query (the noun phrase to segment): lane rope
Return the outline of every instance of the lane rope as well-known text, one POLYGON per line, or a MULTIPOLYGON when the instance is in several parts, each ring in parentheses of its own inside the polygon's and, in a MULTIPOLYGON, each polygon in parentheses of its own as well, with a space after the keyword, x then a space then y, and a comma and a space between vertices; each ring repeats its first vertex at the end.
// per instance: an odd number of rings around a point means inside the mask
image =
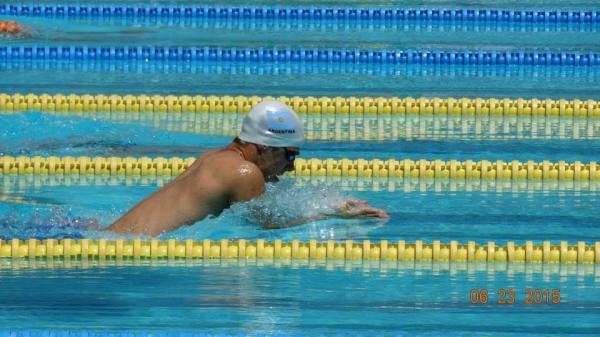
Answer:
POLYGON ((239 96, 198 96, 122 95, 84 95, 12 94, 0 93, 0 111, 23 111, 30 110, 55 112, 59 111, 70 112, 202 112, 247 113, 255 104, 268 99, 277 99, 287 104, 300 114, 384 114, 443 115, 524 116, 563 116, 600 117, 600 102, 595 100, 538 99, 480 98, 449 98, 379 97, 291 97, 281 96, 277 97, 239 96))
MULTIPOLYGON (((563 161, 553 162, 548 161, 536 162, 532 161, 522 162, 515 160, 507 162, 501 160, 493 161, 424 160, 396 159, 383 160, 377 159, 368 160, 364 159, 307 159, 297 158, 294 163, 295 170, 289 175, 302 176, 360 177, 402 178, 403 177, 441 179, 519 180, 586 181, 596 181, 600 179, 600 166, 594 161, 587 163, 576 161, 572 163, 563 161)), ((139 158, 127 157, 23 157, 1 156, 0 161, 0 174, 30 174, 53 175, 57 174, 108 175, 176 176, 184 171, 196 160, 192 157, 186 158, 175 157, 169 158, 160 157, 156 158, 144 157, 139 158)))
POLYGON ((344 64, 385 65, 408 64, 456 65, 503 66, 553 66, 600 67, 600 53, 589 51, 542 51, 522 49, 514 50, 410 50, 375 50, 316 48, 305 49, 277 48, 261 48, 177 47, 107 46, 14 46, 0 46, 0 61, 29 61, 38 60, 52 62, 60 61, 87 62, 167 62, 172 63, 235 62, 259 64, 265 63, 292 64, 344 64))
POLYGON ((0 258, 89 258, 96 259, 115 258, 119 259, 142 258, 175 259, 214 258, 280 259, 325 260, 390 260, 413 261, 454 262, 483 262, 596 264, 600 263, 600 241, 590 244, 580 241, 575 245, 569 245, 567 241, 562 241, 557 246, 548 241, 543 241, 541 245, 528 241, 522 245, 508 242, 504 245, 497 245, 492 241, 479 245, 473 241, 463 244, 453 241, 444 245, 437 239, 428 244, 419 239, 413 243, 402 240, 395 242, 381 241, 373 244, 369 240, 359 241, 348 240, 341 242, 330 240, 324 242, 292 240, 287 242, 280 240, 267 241, 260 239, 255 241, 243 240, 232 241, 225 239, 218 241, 205 240, 197 241, 191 239, 180 241, 174 239, 164 240, 148 240, 66 239, 61 240, 51 239, 42 240, 32 239, 25 240, 13 239, 4 242, 0 240, 0 258))
POLYGON ((248 6, 244 7, 228 6, 200 6, 184 5, 176 6, 163 4, 153 5, 132 4, 128 5, 98 4, 33 4, 18 3, 0 5, 0 15, 67 18, 71 19, 92 18, 110 18, 159 20, 169 19, 183 20, 187 19, 268 20, 302 22, 306 21, 411 22, 446 23, 467 23, 475 25, 486 23, 493 23, 511 25, 533 25, 540 27, 555 25, 591 25, 596 26, 600 24, 600 11, 591 9, 579 10, 550 9, 546 10, 534 9, 525 9, 447 8, 400 8, 396 7, 360 8, 330 6, 326 7, 298 7, 290 6, 264 7, 248 6))

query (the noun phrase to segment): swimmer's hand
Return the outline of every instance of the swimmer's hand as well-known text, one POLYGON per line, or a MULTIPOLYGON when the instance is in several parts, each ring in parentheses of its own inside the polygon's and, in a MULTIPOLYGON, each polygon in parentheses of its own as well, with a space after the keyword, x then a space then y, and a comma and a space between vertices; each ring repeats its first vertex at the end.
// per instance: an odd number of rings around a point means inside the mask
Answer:
POLYGON ((336 215, 343 218, 389 218, 389 215, 383 210, 376 208, 370 206, 367 201, 351 199, 347 199, 338 207, 336 215))

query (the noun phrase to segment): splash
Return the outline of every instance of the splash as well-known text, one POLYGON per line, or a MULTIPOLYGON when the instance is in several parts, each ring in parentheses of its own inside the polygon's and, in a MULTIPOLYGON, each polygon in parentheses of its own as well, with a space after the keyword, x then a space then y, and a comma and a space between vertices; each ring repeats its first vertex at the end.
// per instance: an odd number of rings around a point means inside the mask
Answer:
POLYGON ((350 197, 341 193, 337 188, 323 184, 315 186, 305 187, 295 186, 296 179, 284 178, 280 182, 266 184, 264 194, 257 198, 247 202, 237 203, 217 217, 209 217, 189 227, 183 227, 173 232, 164 234, 161 239, 182 239, 186 238, 219 240, 223 238, 234 239, 292 239, 332 239, 365 238, 370 231, 383 225, 385 221, 369 219, 351 220, 346 219, 310 220, 311 217, 321 214, 334 214, 337 206, 350 197), (287 224, 299 219, 307 219, 306 223, 293 227, 275 230, 264 229, 262 225, 269 223, 287 224))
POLYGON ((292 222, 297 219, 314 217, 320 214, 335 214, 337 207, 345 199, 339 191, 325 185, 320 185, 307 188, 300 188, 294 185, 294 180, 287 179, 277 183, 268 183, 265 187, 265 193, 252 201, 233 205, 232 210, 255 224, 262 225, 269 223, 286 224, 292 222))
POLYGON ((100 236, 99 225, 99 221, 94 218, 83 218, 74 214, 71 209, 63 207, 54 207, 49 209, 41 208, 35 208, 28 214, 23 213, 23 209, 13 209, 5 212, 5 215, 0 216, 0 239, 7 240, 15 238, 26 240, 31 238, 42 239, 55 238, 53 239, 74 238, 95 238, 100 236))

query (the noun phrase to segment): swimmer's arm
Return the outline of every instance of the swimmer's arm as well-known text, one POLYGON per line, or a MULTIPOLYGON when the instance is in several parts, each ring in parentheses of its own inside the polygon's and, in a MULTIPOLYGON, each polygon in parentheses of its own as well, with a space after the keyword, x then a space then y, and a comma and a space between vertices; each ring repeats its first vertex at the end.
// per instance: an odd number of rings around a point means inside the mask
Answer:
POLYGON ((359 200, 349 199, 341 203, 338 208, 334 210, 334 213, 323 213, 312 216, 303 217, 283 223, 264 222, 263 227, 267 229, 278 229, 292 227, 315 221, 336 218, 388 218, 389 216, 386 212, 380 209, 369 206, 368 202, 359 200))
POLYGON ((293 227, 308 223, 314 221, 340 217, 335 213, 331 214, 325 213, 321 213, 313 215, 289 219, 277 219, 277 216, 269 211, 268 207, 264 207, 264 205, 249 205, 249 214, 252 222, 257 224, 266 229, 279 229, 293 227))
POLYGON ((283 223, 268 222, 262 223, 262 227, 266 229, 279 229, 293 227, 315 221, 328 219, 338 217, 334 214, 319 214, 312 216, 299 218, 283 223))

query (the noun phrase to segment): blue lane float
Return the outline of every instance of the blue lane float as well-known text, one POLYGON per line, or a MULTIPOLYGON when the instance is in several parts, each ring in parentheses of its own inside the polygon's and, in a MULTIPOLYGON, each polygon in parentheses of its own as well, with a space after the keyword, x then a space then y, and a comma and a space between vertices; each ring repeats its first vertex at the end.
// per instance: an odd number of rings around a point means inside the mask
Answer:
POLYGON ((393 31, 413 31, 422 28, 444 31, 451 30, 478 31, 545 32, 563 31, 576 32, 595 32, 600 30, 600 10, 566 11, 562 10, 454 9, 362 8, 332 7, 323 8, 307 7, 247 7, 175 6, 162 4, 148 5, 123 5, 89 4, 85 5, 65 4, 0 4, 0 15, 19 17, 41 17, 83 21, 95 23, 133 24, 147 26, 164 26, 207 27, 251 30, 255 29, 282 30, 297 30, 301 31, 332 28, 339 30, 362 30, 374 28, 393 31))
POLYGON ((541 51, 524 49, 499 51, 477 50, 378 50, 301 48, 297 49, 260 48, 254 49, 195 47, 132 47, 110 46, 105 47, 93 46, 28 46, 0 46, 0 61, 84 61, 105 62, 132 61, 180 63, 209 62, 275 63, 334 64, 391 64, 462 65, 496 66, 501 65, 528 66, 559 66, 596 67, 600 65, 600 53, 589 51, 541 51))
POLYGON ((361 8, 339 7, 292 7, 286 6, 260 7, 250 6, 246 7, 224 6, 163 5, 125 4, 121 5, 95 4, 58 4, 0 4, 0 15, 51 17, 66 17, 77 18, 100 17, 155 18, 210 18, 214 19, 293 20, 342 20, 357 21, 362 20, 383 21, 452 21, 481 22, 499 22, 524 24, 529 23, 538 24, 542 23, 567 24, 600 24, 600 9, 576 10, 548 9, 505 9, 463 8, 455 9, 433 8, 361 8))

